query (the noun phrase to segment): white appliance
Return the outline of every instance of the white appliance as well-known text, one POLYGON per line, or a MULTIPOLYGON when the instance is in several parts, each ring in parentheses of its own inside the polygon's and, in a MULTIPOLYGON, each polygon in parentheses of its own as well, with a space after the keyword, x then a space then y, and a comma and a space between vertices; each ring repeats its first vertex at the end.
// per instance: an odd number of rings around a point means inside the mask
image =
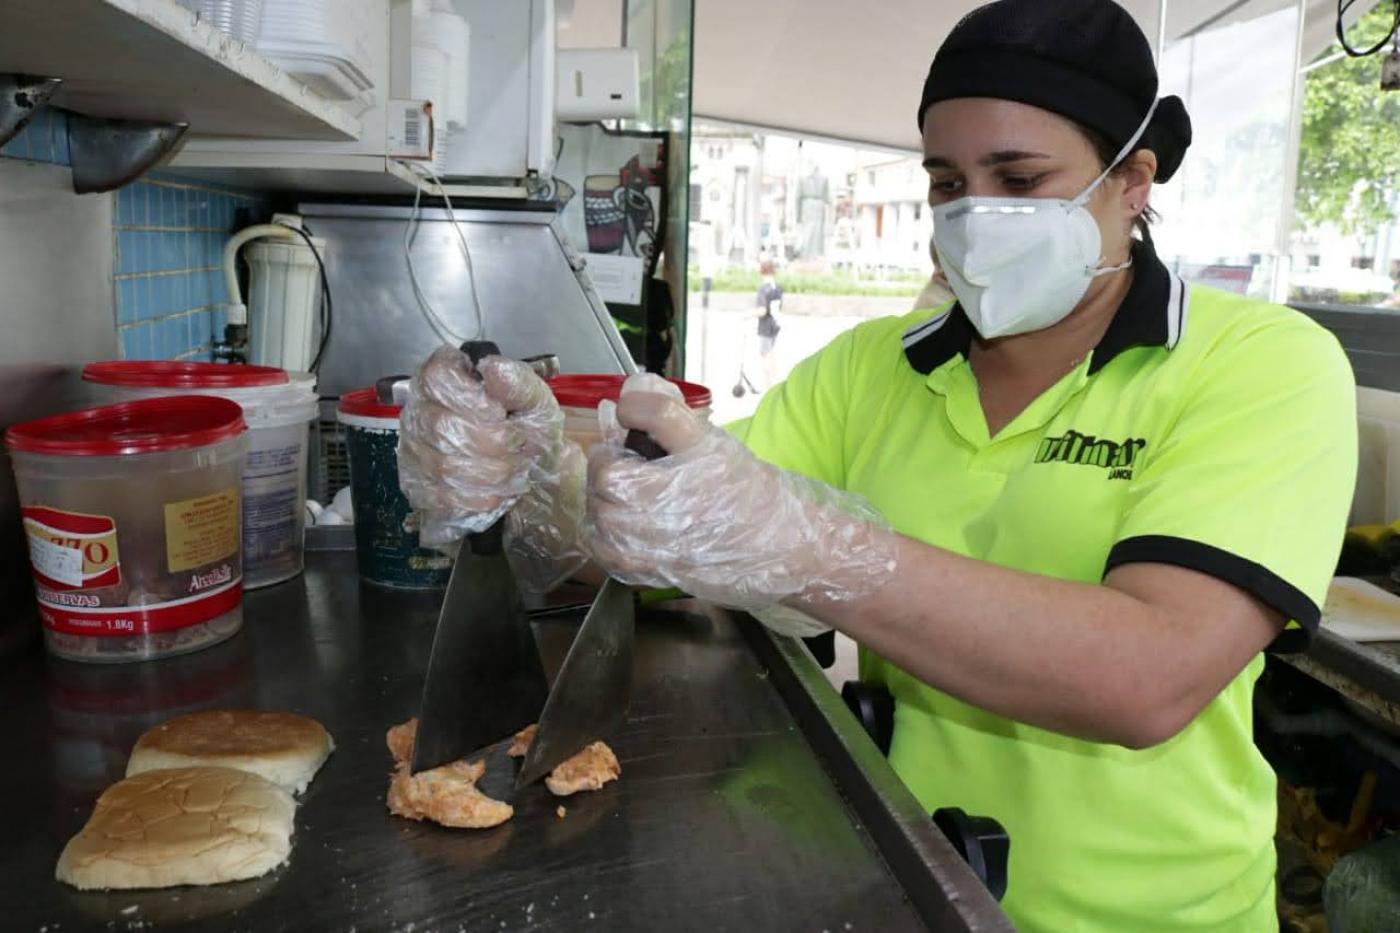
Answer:
POLYGON ((360 138, 340 142, 319 140, 260 140, 192 135, 169 165, 173 171, 225 182, 307 192, 355 192, 401 194, 422 183, 422 168, 406 167, 392 141, 410 136, 444 143, 410 161, 426 168, 437 149, 446 150, 436 164, 443 179, 472 178, 474 186, 453 192, 520 199, 527 193, 522 179, 551 175, 554 155, 555 40, 553 0, 355 0, 368 8, 372 23, 365 52, 365 73, 373 87, 374 102, 362 113, 360 138), (424 113, 431 103, 432 123, 421 137, 404 124, 407 115, 424 113), (418 66, 415 70, 415 19, 419 19, 418 66), (422 99, 414 91, 427 89, 442 100, 422 99), (433 34, 431 44, 423 35, 425 18, 433 34), (466 28, 449 24, 459 18, 466 28), (426 50, 433 44, 441 56, 426 50))
POLYGON ((557 52, 556 111, 559 121, 587 123, 609 119, 633 119, 637 116, 639 100, 639 59, 636 49, 607 48, 603 49, 562 49, 557 52))

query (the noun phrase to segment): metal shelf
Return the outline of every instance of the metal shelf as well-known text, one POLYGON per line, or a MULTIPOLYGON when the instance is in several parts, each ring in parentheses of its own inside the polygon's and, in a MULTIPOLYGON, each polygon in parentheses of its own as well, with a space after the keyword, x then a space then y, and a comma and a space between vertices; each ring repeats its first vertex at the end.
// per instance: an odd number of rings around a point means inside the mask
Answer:
MULTIPOLYGON (((436 184, 419 176, 395 160, 370 155, 310 153, 212 152, 188 147, 178 153, 162 171, 212 182, 296 193, 412 196, 416 187, 427 197, 439 196, 444 192, 436 184)), ((519 200, 527 196, 526 188, 513 185, 465 185, 449 183, 444 187, 448 196, 454 198, 483 198, 519 200)))
POLYGON ((7 0, 0 8, 0 71, 61 78, 65 81, 50 103, 85 114, 165 123, 188 122, 195 133, 246 137, 326 140, 356 139, 361 129, 357 118, 288 75, 256 51, 201 21, 173 0, 7 0))

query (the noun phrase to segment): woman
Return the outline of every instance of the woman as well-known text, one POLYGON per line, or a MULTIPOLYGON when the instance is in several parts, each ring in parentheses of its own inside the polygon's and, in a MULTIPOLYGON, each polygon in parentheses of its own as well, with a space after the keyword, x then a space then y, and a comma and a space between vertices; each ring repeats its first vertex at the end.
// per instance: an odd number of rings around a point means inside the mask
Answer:
POLYGON ((403 441, 410 498, 450 520, 491 521, 519 498, 549 533, 516 526, 515 548, 540 560, 579 551, 577 524, 594 558, 632 583, 679 585, 702 597, 767 613, 799 611, 860 641, 863 678, 884 683, 897 700, 890 763, 926 807, 955 806, 998 818, 1013 839, 1005 909, 1023 931, 1273 930, 1275 778, 1251 742, 1251 696, 1266 646, 1301 642, 1314 627, 1339 548, 1355 474, 1354 383, 1345 357, 1329 334, 1288 309, 1182 283, 1160 263, 1143 226, 1152 183, 1171 177, 1190 139, 1180 100, 1159 100, 1150 47, 1130 17, 1110 0, 1000 0, 959 23, 933 60, 919 111, 940 262, 959 301, 946 308, 862 324, 798 367, 732 435, 699 425, 678 402, 642 390, 623 396, 616 418, 655 437, 673 455, 647 464, 612 443, 592 454, 585 507, 543 389, 509 362, 489 360, 484 391, 461 375, 460 355, 440 352, 420 374, 403 441))

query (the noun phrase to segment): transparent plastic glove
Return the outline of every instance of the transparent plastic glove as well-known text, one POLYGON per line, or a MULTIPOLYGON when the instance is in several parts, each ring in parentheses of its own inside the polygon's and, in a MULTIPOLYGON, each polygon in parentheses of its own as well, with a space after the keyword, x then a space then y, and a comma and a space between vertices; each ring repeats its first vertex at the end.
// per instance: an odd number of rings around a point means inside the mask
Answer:
POLYGON ((452 553, 464 535, 484 531, 514 507, 522 513, 507 524, 507 547, 524 588, 537 589, 549 586, 584 562, 577 540, 583 511, 582 488, 585 473, 581 451, 563 436, 563 415, 549 388, 525 363, 495 356, 483 359, 476 373, 463 352, 449 346, 436 349, 410 382, 408 398, 402 411, 398 456, 401 488, 419 516, 420 544, 452 553))
POLYGON ((659 387, 655 377, 634 377, 625 387, 619 406, 600 405, 600 418, 606 442, 594 447, 589 464, 589 493, 584 539, 597 562, 619 579, 637 585, 677 587, 708 601, 758 611, 793 596, 842 601, 870 594, 893 575, 896 559, 894 545, 878 531, 885 523, 863 499, 758 460, 730 435, 697 419, 664 382, 659 387), (672 454, 650 463, 623 448, 627 427, 641 428, 672 454))
POLYGON ((582 525, 584 521, 587 460, 580 445, 561 437, 557 455, 540 458, 531 468, 529 489, 508 514, 505 535, 507 554, 520 590, 540 594, 549 592, 580 570, 589 559, 582 543, 582 525))
POLYGON ((800 611, 781 604, 774 604, 769 606, 751 610, 751 614, 771 630, 781 635, 799 638, 809 638, 830 631, 830 627, 800 611))

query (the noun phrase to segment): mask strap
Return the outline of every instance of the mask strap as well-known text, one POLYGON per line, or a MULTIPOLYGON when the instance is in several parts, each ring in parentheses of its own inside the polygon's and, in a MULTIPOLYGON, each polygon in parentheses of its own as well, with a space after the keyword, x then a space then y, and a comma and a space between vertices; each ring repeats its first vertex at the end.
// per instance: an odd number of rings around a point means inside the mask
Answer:
POLYGON ((1071 203, 1077 206, 1083 205, 1097 188, 1133 149, 1145 133, 1150 124, 1158 106, 1159 100, 1155 98, 1145 118, 1128 142, 1122 147, 1113 160, 1093 182, 1076 198, 1071 203))
POLYGON ((1110 274, 1130 268, 1134 264, 1131 255, 1126 262, 1115 266, 1094 268, 1090 270, 1091 277, 1098 277, 1104 275, 1110 274))

